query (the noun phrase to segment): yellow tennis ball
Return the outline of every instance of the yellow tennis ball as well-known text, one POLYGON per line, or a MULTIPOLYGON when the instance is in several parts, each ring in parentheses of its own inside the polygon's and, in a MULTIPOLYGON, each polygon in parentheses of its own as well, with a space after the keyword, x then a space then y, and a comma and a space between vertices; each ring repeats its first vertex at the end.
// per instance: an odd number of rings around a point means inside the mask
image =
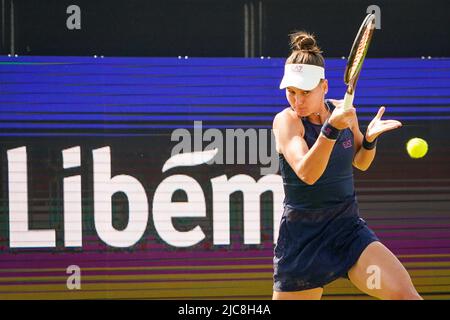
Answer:
POLYGON ((415 159, 417 158, 421 158, 426 155, 426 154, 428 150, 428 146, 427 142, 423 139, 415 137, 417 138, 415 138, 410 139, 407 143, 406 148, 408 153, 410 157, 415 159))

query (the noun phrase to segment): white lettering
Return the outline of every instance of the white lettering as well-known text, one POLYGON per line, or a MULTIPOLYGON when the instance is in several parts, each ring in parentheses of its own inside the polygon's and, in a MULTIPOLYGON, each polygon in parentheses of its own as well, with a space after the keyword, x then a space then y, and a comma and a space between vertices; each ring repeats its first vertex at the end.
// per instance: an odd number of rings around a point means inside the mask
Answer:
POLYGON ((204 239, 205 235, 199 225, 189 231, 182 232, 175 229, 172 223, 172 218, 187 217, 205 217, 206 213, 205 200, 202 188, 197 181, 190 177, 185 175, 173 175, 163 180, 159 185, 155 191, 152 208, 154 224, 155 228, 162 239, 172 246, 181 247, 187 247, 195 245, 204 239), (174 192, 181 189, 187 194, 187 202, 172 202, 172 196, 174 192))
MULTIPOLYGON (((282 181, 280 176, 276 175, 267 175, 263 177, 257 182, 250 176, 240 174, 235 176, 228 180, 226 176, 224 175, 211 179, 211 183, 213 191, 213 233, 214 244, 221 245, 225 245, 230 244, 230 217, 229 198, 232 193, 238 191, 242 191, 244 203, 243 208, 244 244, 260 244, 261 240, 260 211, 260 195, 266 191, 272 191, 274 203, 281 203, 283 195, 282 181)), ((273 215, 274 217, 274 243, 278 236, 279 221, 281 218, 281 206, 274 205, 273 215)))
MULTIPOLYGON (((79 175, 63 178, 64 200, 64 239, 66 247, 82 247, 82 203, 81 180, 81 176, 79 175)), ((81 156, 80 147, 76 147, 68 149, 62 151, 63 159, 63 169, 78 167, 81 166, 81 156)))
POLYGON ((106 244, 116 247, 129 247, 138 242, 145 232, 148 220, 148 202, 145 190, 139 181, 134 177, 127 175, 118 175, 111 178, 111 159, 109 147, 93 150, 94 170, 93 169, 94 180, 94 215, 95 227, 99 236, 106 244), (122 192, 128 197, 129 211, 129 219, 127 227, 123 230, 116 230, 112 224, 112 195, 117 192, 122 192))
POLYGON ((13 149, 7 151, 8 164, 9 214, 10 248, 41 247, 55 247, 55 230, 29 230, 28 213, 28 189, 27 166, 27 156, 26 147, 22 147, 13 149))

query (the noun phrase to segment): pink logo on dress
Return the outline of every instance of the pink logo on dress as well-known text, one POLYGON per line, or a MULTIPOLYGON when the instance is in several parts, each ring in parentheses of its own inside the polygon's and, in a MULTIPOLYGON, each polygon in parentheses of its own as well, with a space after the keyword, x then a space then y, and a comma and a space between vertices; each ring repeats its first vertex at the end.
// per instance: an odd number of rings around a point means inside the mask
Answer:
POLYGON ((348 140, 344 141, 342 144, 345 149, 352 147, 352 142, 349 138, 348 140))

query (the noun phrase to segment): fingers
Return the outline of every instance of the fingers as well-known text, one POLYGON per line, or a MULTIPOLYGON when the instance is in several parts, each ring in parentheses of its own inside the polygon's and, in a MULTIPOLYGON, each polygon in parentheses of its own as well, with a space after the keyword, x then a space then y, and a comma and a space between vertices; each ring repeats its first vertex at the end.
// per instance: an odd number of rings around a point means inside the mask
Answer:
POLYGON ((402 126, 402 122, 395 120, 384 120, 382 121, 372 121, 369 125, 366 134, 367 134, 372 137, 377 137, 383 133, 392 130, 396 129, 402 126))
POLYGON ((380 123, 377 127, 372 130, 373 131, 378 134, 384 133, 384 132, 396 129, 400 127, 401 127, 401 123, 392 122, 390 123, 380 123))
POLYGON ((347 127, 351 127, 353 122, 355 121, 356 115, 356 109, 354 107, 350 107, 350 108, 344 111, 345 118, 347 123, 347 127))
POLYGON ((344 110, 343 111, 345 114, 356 113, 356 109, 354 107, 350 107, 344 110))
POLYGON ((384 121, 380 121, 380 124, 384 125, 385 124, 396 127, 397 128, 402 126, 402 123, 400 121, 394 120, 382 120, 384 121))
POLYGON ((383 106, 381 106, 375 118, 378 120, 380 120, 385 111, 385 107, 383 106))
POLYGON ((342 99, 338 100, 334 99, 327 99, 337 108, 343 108, 344 106, 344 100, 342 99))

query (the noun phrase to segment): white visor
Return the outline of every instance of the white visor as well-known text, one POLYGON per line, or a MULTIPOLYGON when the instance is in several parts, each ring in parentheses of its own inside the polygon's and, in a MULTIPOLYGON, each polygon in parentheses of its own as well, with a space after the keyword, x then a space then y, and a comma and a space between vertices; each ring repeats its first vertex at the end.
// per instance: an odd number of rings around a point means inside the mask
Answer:
POLYGON ((284 89, 291 86, 307 91, 314 89, 319 83, 321 79, 325 79, 325 72, 323 67, 313 65, 305 64, 285 64, 285 70, 284 75, 280 85, 280 89, 284 89))

